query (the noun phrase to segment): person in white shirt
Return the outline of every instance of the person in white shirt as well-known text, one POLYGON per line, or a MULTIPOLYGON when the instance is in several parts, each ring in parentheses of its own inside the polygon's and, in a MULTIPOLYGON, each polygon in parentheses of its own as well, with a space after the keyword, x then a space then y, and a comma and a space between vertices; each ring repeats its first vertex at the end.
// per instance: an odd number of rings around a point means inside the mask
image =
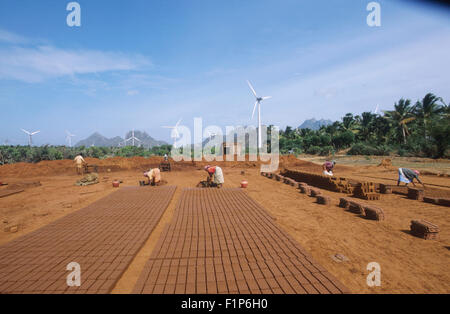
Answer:
POLYGON ((78 154, 74 159, 74 160, 76 164, 76 168, 78 176, 79 175, 83 175, 83 164, 86 163, 83 157, 82 158, 82 154, 78 154))

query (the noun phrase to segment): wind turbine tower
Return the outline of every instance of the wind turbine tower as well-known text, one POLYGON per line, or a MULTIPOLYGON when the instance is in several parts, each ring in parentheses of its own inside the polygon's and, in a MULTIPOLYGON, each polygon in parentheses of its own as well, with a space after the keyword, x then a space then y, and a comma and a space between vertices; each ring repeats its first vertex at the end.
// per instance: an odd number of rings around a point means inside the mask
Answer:
POLYGON ((252 119, 253 119, 255 112, 256 108, 258 108, 258 148, 260 149, 262 148, 261 119, 261 101, 269 99, 273 97, 269 96, 259 97, 250 82, 247 79, 247 82, 253 94, 256 99, 254 106, 252 115, 252 119))
POLYGON ((29 138, 28 141, 28 145, 31 146, 32 146, 32 136, 37 134, 41 132, 40 131, 30 132, 26 130, 22 129, 21 129, 23 132, 27 134, 29 138))
POLYGON ((72 147, 72 137, 74 137, 77 135, 72 134, 68 131, 66 129, 66 135, 67 133, 66 140, 68 141, 69 145, 69 147, 72 147))

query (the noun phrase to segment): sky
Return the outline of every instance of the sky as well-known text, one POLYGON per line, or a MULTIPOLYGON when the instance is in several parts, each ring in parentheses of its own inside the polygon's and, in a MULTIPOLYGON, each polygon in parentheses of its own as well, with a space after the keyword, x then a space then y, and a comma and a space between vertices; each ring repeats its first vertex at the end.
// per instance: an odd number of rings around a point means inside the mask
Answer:
POLYGON ((69 27, 66 21, 68 0, 1 0, 0 8, 0 143, 27 144, 27 137, 20 129, 42 132, 32 139, 36 145, 65 143, 67 130, 76 135, 74 143, 96 132, 108 137, 123 136, 131 129, 145 131, 156 139, 171 142, 171 131, 161 126, 173 125, 182 117, 181 124, 192 128, 194 117, 202 117, 204 127, 211 125, 225 126, 256 125, 258 120, 250 118, 255 100, 245 81, 250 80, 259 95, 274 97, 262 103, 262 122, 283 128, 288 125, 296 127, 309 118, 338 120, 348 112, 356 114, 376 109, 389 110, 402 97, 417 101, 430 91, 450 102, 450 8, 416 1, 377 1, 381 8, 381 27, 367 26, 367 0, 152 0, 110 1, 104 0, 78 0, 81 10, 81 27, 69 27))

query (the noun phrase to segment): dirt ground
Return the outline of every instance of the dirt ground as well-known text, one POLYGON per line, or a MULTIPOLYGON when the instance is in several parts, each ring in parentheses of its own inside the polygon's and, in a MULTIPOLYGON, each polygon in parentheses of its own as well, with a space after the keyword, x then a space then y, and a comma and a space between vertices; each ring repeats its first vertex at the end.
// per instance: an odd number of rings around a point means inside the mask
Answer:
MULTIPOLYGON (((270 212, 281 226, 312 254, 317 261, 350 289, 352 293, 450 293, 450 219, 448 208, 408 199, 400 194, 382 195, 381 201, 365 201, 383 208, 387 219, 382 222, 368 220, 337 207, 338 201, 345 194, 323 191, 332 198, 332 205, 315 204, 315 199, 300 193, 295 188, 259 175, 259 165, 249 162, 243 164, 228 164, 223 167, 227 187, 237 187, 244 178, 249 182, 246 192, 270 212), (425 219, 438 225, 441 230, 439 240, 426 241, 412 236, 408 232, 411 219, 425 219), (369 288, 365 282, 369 272, 366 268, 369 262, 378 262, 381 267, 381 286, 369 288), (344 262, 337 262, 331 257, 339 252, 349 259, 344 262)), ((142 170, 150 164, 156 164, 158 160, 141 160, 133 161, 116 159, 113 165, 105 161, 95 161, 103 167, 99 175, 100 183, 84 187, 74 186, 75 181, 79 178, 74 172, 71 161, 47 162, 41 165, 9 165, 0 167, 0 180, 9 184, 40 181, 41 186, 25 188, 24 192, 0 199, 0 245, 45 225, 63 216, 82 208, 114 191, 111 182, 115 179, 123 180, 122 186, 137 185, 142 178, 142 170), (17 232, 6 231, 12 226, 19 226, 17 232)), ((112 293, 130 293, 165 224, 170 221, 182 188, 194 186, 206 176, 202 169, 203 162, 176 167, 171 173, 163 173, 163 178, 178 188, 161 221, 116 286, 112 293)), ((397 177, 396 168, 367 165, 354 167, 348 165, 338 165, 334 174, 361 180, 395 184, 397 177)), ((305 171, 320 173, 320 165, 299 160, 292 156, 282 160, 282 167, 296 168, 305 171)), ((430 187, 450 190, 450 177, 423 174, 422 179, 430 187)))

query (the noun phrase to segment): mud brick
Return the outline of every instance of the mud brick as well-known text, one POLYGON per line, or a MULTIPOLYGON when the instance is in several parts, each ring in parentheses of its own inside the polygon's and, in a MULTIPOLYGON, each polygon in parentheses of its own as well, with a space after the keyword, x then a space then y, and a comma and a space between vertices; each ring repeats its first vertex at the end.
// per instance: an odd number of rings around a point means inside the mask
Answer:
POLYGON ((365 215, 368 219, 380 221, 385 219, 384 211, 381 208, 373 206, 366 206, 364 207, 365 215))
POLYGON ((365 213, 363 205, 355 201, 350 201, 349 203, 348 210, 351 212, 359 214, 364 215, 365 213))
POLYGON ((425 220, 413 220, 412 219, 410 229, 411 227, 411 234, 417 237, 419 237, 427 240, 432 239, 439 239, 439 231, 440 231, 438 226, 432 223, 425 220))
POLYGON ((429 197, 423 197, 423 200, 424 202, 438 205, 439 203, 439 198, 429 197))
POLYGON ((435 233, 439 232, 440 230, 438 226, 428 221, 424 220, 412 220, 411 223, 411 228, 413 228, 418 231, 422 232, 435 233))
POLYGON ((417 188, 410 188, 409 186, 408 191, 408 198, 411 199, 416 200, 423 201, 424 193, 425 192, 421 189, 417 188))
POLYGON ((311 188, 310 187, 305 185, 306 186, 300 186, 300 190, 302 194, 303 193, 307 195, 310 195, 311 191, 311 188))
POLYGON ((353 201, 349 198, 340 198, 340 200, 339 207, 347 209, 349 209, 350 202, 353 201))
POLYGON ((393 190, 392 191, 392 186, 390 185, 384 184, 380 184, 380 193, 385 194, 392 194, 393 190))
POLYGON ((316 188, 311 188, 310 191, 310 195, 311 197, 315 197, 322 194, 321 190, 316 188))
POLYGON ((329 196, 319 195, 317 196, 316 197, 317 203, 320 204, 327 205, 331 204, 331 198, 329 196))
POLYGON ((442 206, 445 206, 450 207, 450 198, 439 198, 438 200, 438 204, 442 206))

